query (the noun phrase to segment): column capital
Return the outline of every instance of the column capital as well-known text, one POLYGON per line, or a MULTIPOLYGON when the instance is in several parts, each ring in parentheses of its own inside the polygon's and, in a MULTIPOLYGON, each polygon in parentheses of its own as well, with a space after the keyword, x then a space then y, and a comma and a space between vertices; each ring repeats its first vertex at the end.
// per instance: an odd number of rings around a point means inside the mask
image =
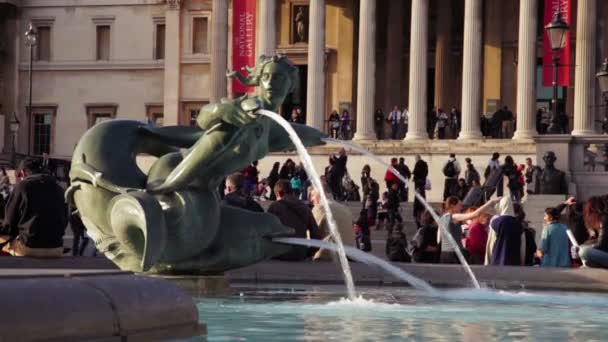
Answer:
POLYGON ((167 8, 170 10, 179 10, 181 5, 181 0, 166 0, 167 8))

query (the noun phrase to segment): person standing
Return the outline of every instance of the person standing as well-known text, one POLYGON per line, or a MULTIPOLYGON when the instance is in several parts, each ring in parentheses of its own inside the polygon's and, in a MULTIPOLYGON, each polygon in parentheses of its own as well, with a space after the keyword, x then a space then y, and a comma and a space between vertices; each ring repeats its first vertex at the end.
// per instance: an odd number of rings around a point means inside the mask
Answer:
POLYGON ((396 168, 399 172, 402 177, 406 179, 405 183, 399 180, 399 191, 400 199, 403 203, 408 201, 408 189, 409 185, 408 183, 411 176, 411 172, 409 168, 405 163, 405 159, 402 157, 400 157, 396 168))
POLYGON ((427 112, 427 130, 429 137, 431 140, 437 137, 435 133, 436 126, 438 114, 437 109, 437 107, 433 107, 433 109, 429 112, 427 112))
POLYGON ((389 224, 389 231, 392 230, 396 222, 402 223, 403 220, 399 212, 400 206, 399 191, 399 187, 398 183, 393 182, 391 186, 388 191, 387 206, 386 204, 389 224))
MULTIPOLYGON (((274 190, 277 200, 270 205, 268 209, 268 213, 275 215, 283 225, 290 227, 295 231, 294 237, 305 238, 309 235, 311 239, 323 239, 310 208, 292 195, 291 188, 289 181, 281 179, 275 185, 274 190)), ((307 247, 297 246, 290 251, 277 257, 276 259, 288 261, 300 261, 306 259, 309 255, 309 251, 307 247)))
POLYGON ((349 140, 350 138, 351 127, 350 126, 350 121, 351 121, 349 112, 347 110, 343 110, 342 114, 340 118, 341 124, 341 139, 344 140, 349 140))
POLYGON ((440 107, 437 113, 437 131, 438 139, 446 139, 446 131, 448 127, 449 119, 449 115, 445 112, 440 107))
MULTIPOLYGON (((401 182, 400 181, 397 175, 396 175, 392 172, 391 168, 388 168, 385 173, 385 177, 384 178, 386 186, 387 189, 391 189, 393 183, 399 184, 401 182)), ((391 157, 391 166, 392 168, 397 170, 398 172, 398 165, 397 158, 393 157, 392 159, 391 157)))
POLYGON ((473 186, 473 182, 481 183, 480 182, 480 176, 478 172, 472 163, 472 159, 468 157, 464 159, 466 164, 465 169, 465 181, 467 185, 469 188, 473 186))
POLYGON ((501 197, 495 208, 497 215, 491 219, 489 226, 488 239, 486 247, 485 265, 502 266, 521 266, 525 264, 526 248, 526 238, 525 231, 521 223, 515 216, 514 207, 510 197, 501 197))
POLYGON ((522 193, 522 189, 523 185, 520 183, 521 173, 514 162, 513 158, 510 155, 505 157, 505 162, 502 168, 503 173, 507 178, 508 181, 507 186, 510 192, 512 201, 516 203, 519 203, 522 193))
POLYGON ((328 121, 329 121, 330 131, 330 137, 334 139, 338 139, 338 137, 340 126, 340 116, 336 110, 334 110, 330 115, 328 121))
POLYGON ((485 183, 484 186, 496 188, 496 193, 498 197, 502 197, 503 193, 503 179, 502 170, 499 159, 501 154, 494 152, 484 172, 485 183))
MULTIPOLYGON (((422 159, 420 155, 416 155, 415 159, 416 161, 415 166, 413 172, 414 190, 418 193, 424 198, 426 198, 426 188, 428 173, 428 164, 422 159)), ((424 205, 415 197, 413 208, 413 213, 414 219, 418 227, 420 227, 420 215, 424 210, 424 205)))
POLYGON ((244 177, 243 191, 247 194, 252 194, 256 188, 259 178, 259 172, 257 168, 258 160, 254 161, 244 169, 242 173, 244 177))
POLYGON ((460 122, 460 114, 457 110, 456 107, 452 107, 449 117, 450 125, 451 138, 455 139, 459 136, 458 135, 460 128, 461 123, 460 122))
POLYGON ((346 173, 347 156, 344 148, 342 148, 337 156, 334 156, 334 163, 332 167, 331 172, 329 176, 329 183, 333 195, 335 200, 341 201, 343 197, 342 179, 346 173))
POLYGON ((537 252, 537 257, 541 258, 541 267, 571 267, 570 250, 570 244, 567 232, 567 226, 559 222, 560 211, 555 208, 546 208, 543 219, 545 226, 542 233, 541 240, 541 245, 537 252))
POLYGON ((402 118, 403 128, 403 132, 402 137, 406 137, 404 136, 407 134, 409 127, 409 112, 407 107, 405 107, 403 111, 401 116, 402 118))
POLYGON ((501 138, 506 139, 508 139, 512 137, 513 129, 514 118, 514 114, 511 112, 507 106, 503 106, 503 115, 501 125, 501 138))
POLYGON ((379 108, 375 111, 374 116, 374 124, 376 135, 378 140, 380 140, 384 139, 384 124, 385 116, 381 108, 379 108))
POLYGON ((533 165, 532 159, 528 157, 526 160, 525 181, 526 183, 526 192, 529 194, 538 194, 540 189, 539 188, 539 179, 541 170, 539 166, 533 165))
POLYGON ((455 194, 455 190, 458 184, 458 178, 460 174, 461 170, 460 166, 457 160, 454 153, 450 153, 447 161, 443 166, 442 171, 445 177, 443 197, 445 201, 449 197, 455 194))
POLYGON ((268 185, 271 190, 270 193, 271 193, 269 199, 274 201, 276 198, 272 189, 274 189, 274 186, 279 179, 279 172, 280 164, 279 162, 275 162, 267 178, 266 178, 268 185))
POLYGON ((391 139, 395 140, 396 139, 398 138, 399 130, 399 125, 401 121, 401 113, 396 105, 393 109, 389 114, 388 116, 388 120, 391 125, 391 139))

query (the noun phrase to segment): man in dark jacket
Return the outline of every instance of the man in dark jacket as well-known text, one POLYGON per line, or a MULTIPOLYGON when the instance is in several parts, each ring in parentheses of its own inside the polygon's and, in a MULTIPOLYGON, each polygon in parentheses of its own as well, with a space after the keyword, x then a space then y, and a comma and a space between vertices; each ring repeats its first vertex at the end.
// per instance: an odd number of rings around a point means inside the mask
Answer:
MULTIPOLYGON (((411 172, 409 168, 405 163, 405 161, 403 157, 399 157, 399 162, 397 166, 397 169, 402 177, 408 180, 411 178, 411 172)), ((408 202, 408 185, 407 183, 399 182, 399 190, 400 200, 404 202, 408 202)))
POLYGON ((342 187, 342 179, 346 172, 347 157, 346 152, 344 148, 342 148, 337 156, 333 156, 334 162, 331 170, 329 182, 333 195, 335 200, 339 201, 343 200, 344 194, 342 187))
POLYGON ((5 218, 4 223, 0 230, 0 242, 3 251, 14 256, 47 257, 61 257, 63 253, 63 237, 68 220, 68 212, 64 197, 64 191, 57 183, 55 178, 46 174, 40 174, 40 164, 35 161, 26 161, 23 170, 26 177, 16 185, 5 208, 5 218))
POLYGON ((262 208, 249 194, 244 191, 245 176, 240 173, 235 173, 228 176, 226 180, 225 196, 221 203, 225 205, 228 205, 255 212, 263 212, 262 208))
MULTIPOLYGON (((424 198, 426 198, 425 190, 426 182, 428 174, 428 164, 423 160, 422 160, 420 154, 415 156, 416 161, 415 166, 413 172, 413 176, 414 186, 415 192, 417 192, 424 198)), ((420 223, 419 218, 420 214, 424 211, 424 207, 422 203, 416 199, 415 199, 413 207, 413 215, 417 225, 417 227, 420 227, 420 223)))
MULTIPOLYGON (((291 190, 290 183, 284 180, 280 180, 275 184, 274 191, 277 201, 273 202, 268 209, 268 213, 277 216, 283 225, 293 228, 296 231, 294 237, 302 238, 306 238, 308 233, 311 239, 322 239, 322 235, 315 220, 310 208, 292 195, 291 190)), ((291 251, 278 257, 279 260, 294 261, 300 261, 306 259, 310 255, 308 248, 299 246, 293 247, 291 251)))

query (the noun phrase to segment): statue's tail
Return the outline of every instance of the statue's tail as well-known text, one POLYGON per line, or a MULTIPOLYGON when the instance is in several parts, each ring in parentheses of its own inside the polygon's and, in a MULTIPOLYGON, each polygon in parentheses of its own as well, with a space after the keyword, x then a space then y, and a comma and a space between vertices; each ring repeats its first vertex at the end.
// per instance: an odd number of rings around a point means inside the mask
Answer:
POLYGON ((110 204, 108 214, 108 220, 117 239, 120 244, 120 248, 126 253, 134 255, 133 262, 129 265, 121 265, 121 269, 128 269, 134 271, 146 271, 160 260, 165 248, 167 236, 167 231, 163 211, 158 201, 148 193, 142 192, 131 192, 113 197, 110 204))

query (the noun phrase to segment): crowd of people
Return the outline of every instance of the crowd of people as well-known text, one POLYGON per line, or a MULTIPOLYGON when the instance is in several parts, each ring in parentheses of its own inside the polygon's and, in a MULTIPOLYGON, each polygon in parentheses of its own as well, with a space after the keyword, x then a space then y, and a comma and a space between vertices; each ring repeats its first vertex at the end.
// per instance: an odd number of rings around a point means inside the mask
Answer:
MULTIPOLYGON (((402 109, 396 105, 386 113, 382 108, 377 108, 374 113, 374 127, 377 140, 392 139, 403 139, 408 132, 410 116, 407 106, 402 109)), ((458 107, 453 107, 448 110, 440 107, 435 107, 427 112, 426 118, 427 132, 430 139, 456 139, 460 133, 462 121, 462 115, 458 107)), ((503 106, 490 115, 480 115, 479 120, 481 133, 485 137, 496 139, 509 139, 513 137, 516 124, 516 117, 508 106, 503 106)), ((334 109, 329 115, 327 121, 327 134, 334 139, 348 140, 352 138, 352 116, 346 109, 339 113, 334 109)), ((552 121, 551 114, 547 109, 539 108, 536 115, 537 128, 538 134, 546 134, 552 121)), ((561 131, 557 133, 567 133, 568 118, 565 113, 561 112, 556 117, 555 122, 561 131)), ((296 122, 301 116, 298 109, 294 109, 289 121, 296 122)))
MULTIPOLYGON (((345 243, 367 251, 372 251, 371 236, 377 231, 386 231, 386 257, 392 261, 427 263, 459 263, 455 250, 459 249, 470 263, 484 265, 562 267, 585 264, 589 266, 608 267, 608 241, 603 233, 603 222, 608 220, 608 195, 589 199, 584 205, 573 198, 545 210, 543 227, 530 227, 521 202, 525 192, 531 194, 537 193, 540 170, 528 157, 523 165, 516 164, 511 156, 505 156, 501 164, 501 155, 495 152, 488 162, 482 176, 470 158, 465 158, 466 165, 462 169, 453 153, 445 162, 442 171, 445 175, 444 196, 440 221, 450 236, 445 236, 425 206, 418 199, 413 200, 412 220, 404 220, 403 203, 410 201, 410 186, 424 198, 431 188, 428 164, 418 155, 412 171, 402 158, 392 158, 391 165, 406 182, 402 182, 390 169, 385 171, 384 180, 387 190, 381 194, 379 182, 373 177, 370 165, 365 165, 361 171, 361 190, 353 181, 348 172, 346 152, 342 149, 335 155, 330 156, 329 163, 321 179, 327 193, 331 195, 330 205, 345 243), (361 201, 361 210, 355 218, 344 201, 361 201), (415 223, 415 233, 409 240, 406 234, 408 221, 415 223), (543 229, 537 246, 536 229, 543 229), (569 230, 575 241, 568 237, 569 230), (565 221, 562 214, 567 209, 565 221), (505 184, 509 192, 505 195, 505 184)), ((277 161, 268 177, 259 181, 252 191, 238 190, 240 207, 260 211, 259 205, 244 205, 254 202, 254 198, 273 201, 267 211, 278 216, 281 222, 295 229, 296 236, 332 240, 320 202, 318 193, 314 191, 303 167, 289 159, 281 166, 277 161)), ((329 252, 299 248, 299 252, 279 258, 285 260, 322 259, 332 257, 329 252)), ((233 177, 241 177, 241 184, 249 184, 247 179, 259 173, 251 171, 253 164, 237 176, 228 177, 226 184, 226 203, 236 202, 230 198, 235 190, 233 177)), ((246 189, 244 185, 235 189, 246 189)))
MULTIPOLYGON (((528 157, 523 165, 516 164, 511 156, 505 156, 501 164, 501 155, 495 152, 487 163, 482 177, 470 158, 466 158, 464 169, 452 153, 445 162, 442 171, 445 177, 441 218, 437 223, 428 208, 417 198, 413 199, 412 220, 404 219, 403 203, 410 201, 415 192, 424 198, 431 187, 428 164, 418 154, 412 171, 402 158, 391 158, 391 168, 384 173, 385 191, 381 193, 379 182, 373 177, 370 164, 361 169, 361 188, 355 184, 347 168, 348 156, 343 148, 338 153, 329 157, 329 164, 321 178, 324 190, 331 198, 329 204, 344 243, 368 252, 372 250, 372 232, 386 231, 385 255, 391 261, 427 263, 458 263, 458 250, 473 264, 498 265, 539 265, 543 267, 570 267, 580 265, 608 268, 608 195, 592 197, 583 204, 572 198, 544 210, 544 227, 530 227, 521 202, 524 193, 537 194, 540 170, 528 157), (361 206, 357 216, 345 202, 360 202, 361 206), (538 246, 535 229, 542 229, 538 246), (406 234, 407 230, 416 232, 409 239, 406 234), (504 196, 504 182, 510 193, 504 196), (398 178, 391 169, 398 170, 398 178)), ((64 254, 63 237, 68 224, 74 232, 73 255, 81 255, 88 241, 76 208, 69 208, 64 199, 64 191, 58 182, 49 160, 47 156, 39 160, 24 160, 16 175, 16 183, 12 185, 4 168, 0 177, 0 197, 3 207, 3 224, 0 228, 0 250, 5 254, 17 256, 58 257, 64 254)), ((255 212, 267 212, 276 216, 285 225, 294 229, 295 237, 332 240, 326 216, 321 204, 320 193, 314 190, 303 165, 288 159, 282 164, 276 161, 267 177, 261 179, 257 162, 253 162, 240 172, 227 176, 219 191, 224 204, 255 212)), ((295 246, 290 252, 276 258, 291 261, 332 259, 332 252, 295 246)))

